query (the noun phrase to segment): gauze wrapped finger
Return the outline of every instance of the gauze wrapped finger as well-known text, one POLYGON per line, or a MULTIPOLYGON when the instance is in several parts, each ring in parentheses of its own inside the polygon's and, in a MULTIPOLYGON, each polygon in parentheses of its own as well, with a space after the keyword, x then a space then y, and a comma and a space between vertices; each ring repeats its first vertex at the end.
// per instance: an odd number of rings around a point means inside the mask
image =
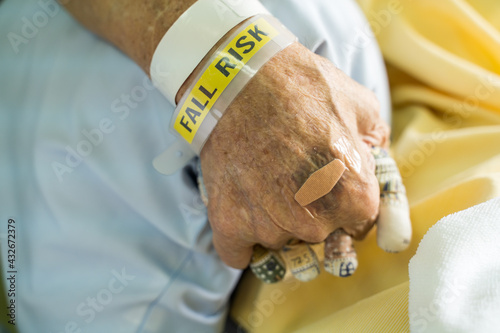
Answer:
POLYGON ((375 174, 380 186, 380 203, 379 216, 377 222, 377 243, 384 251, 391 252, 399 252, 406 249, 410 244, 412 233, 408 202, 405 189, 396 162, 392 159, 387 151, 379 147, 372 147, 372 153, 375 159, 376 168, 375 174))
POLYGON ((340 277, 348 277, 355 273, 358 266, 357 255, 354 247, 352 238, 342 229, 338 229, 332 233, 331 233, 325 241, 324 248, 324 267, 326 271, 335 276, 340 277))
MULTIPOLYGON (((386 150, 380 147, 372 147, 371 152, 375 160, 375 175, 380 187, 380 209, 377 221, 377 244, 384 250, 388 252, 398 252, 407 248, 411 239, 411 223, 409 215, 409 207, 404 186, 397 165, 386 150)), ((275 283, 283 280, 288 270, 297 279, 304 282, 312 280, 320 274, 320 265, 318 257, 310 244, 299 240, 292 240, 279 251, 267 249, 259 245, 255 245, 250 267, 255 276, 266 283, 275 283)), ((323 243, 324 261, 324 270, 337 277, 348 277, 355 273, 358 266, 357 256, 351 236, 342 229, 337 229, 328 236, 323 243)), ((327 177, 328 181, 319 188, 315 185, 321 183, 321 179, 313 179, 305 183, 300 190, 297 200, 303 207, 326 194, 325 188, 333 188, 346 169, 343 163, 339 160, 335 160, 312 175, 327 177)), ((208 199, 200 167, 198 164, 198 182, 203 203, 208 204, 208 199)))
POLYGON ((316 254, 308 244, 304 242, 296 240, 292 240, 279 251, 285 260, 286 266, 291 272, 294 277, 299 280, 305 282, 315 279, 320 273, 320 265, 316 254))
POLYGON ((255 276, 261 280, 266 283, 275 283, 280 281, 284 278, 286 271, 286 266, 283 260, 278 251, 274 251, 266 249, 259 245, 255 245, 251 262, 250 267, 255 276))

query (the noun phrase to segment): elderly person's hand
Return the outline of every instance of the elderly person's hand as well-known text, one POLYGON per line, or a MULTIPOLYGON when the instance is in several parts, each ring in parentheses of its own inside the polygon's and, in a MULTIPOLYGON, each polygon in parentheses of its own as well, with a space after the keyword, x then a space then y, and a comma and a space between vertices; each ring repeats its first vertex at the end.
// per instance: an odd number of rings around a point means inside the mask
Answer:
POLYGON ((223 261, 236 268, 244 268, 249 264, 254 244, 260 244, 270 249, 281 249, 291 238, 313 243, 324 241, 330 233, 340 228, 356 239, 362 239, 374 224, 379 210, 379 186, 374 173, 375 163, 369 148, 373 146, 388 146, 389 129, 379 116, 379 105, 373 93, 348 77, 327 60, 313 53, 296 42, 272 59, 260 70, 230 106, 215 128, 201 153, 201 164, 208 196, 208 212, 215 246, 223 261), (335 159, 340 159, 347 169, 331 192, 303 208, 294 198, 295 194, 312 173, 335 159))
MULTIPOLYGON (((201 161, 207 193, 209 219, 213 229, 214 244, 221 257, 228 265, 238 268, 247 267, 255 244, 259 244, 267 248, 278 250, 291 241, 320 242, 329 237, 329 245, 363 238, 373 225, 379 212, 380 193, 375 171, 375 162, 370 150, 373 146, 387 147, 389 131, 379 116, 378 103, 372 92, 353 81, 327 60, 311 52, 296 42, 279 53, 260 69, 229 107, 211 134, 201 153, 201 161), (294 195, 312 174, 337 159, 346 169, 339 181, 325 196, 311 202, 299 204, 294 195)), ((89 0, 85 1, 67 1, 63 4, 82 24, 120 48, 148 73, 154 51, 164 34, 178 18, 195 0, 89 0)), ((177 93, 177 101, 189 85, 192 75, 177 93)), ((404 233, 394 233, 396 240, 401 240, 404 233)), ((391 226, 383 230, 395 230, 391 226)), ((201 63, 193 74, 202 67, 201 63)))

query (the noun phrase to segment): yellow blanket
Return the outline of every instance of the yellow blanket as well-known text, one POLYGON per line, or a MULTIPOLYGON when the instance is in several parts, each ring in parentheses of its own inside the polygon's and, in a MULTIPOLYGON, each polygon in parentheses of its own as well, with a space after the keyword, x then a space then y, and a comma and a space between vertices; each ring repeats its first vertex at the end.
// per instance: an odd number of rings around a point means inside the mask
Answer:
POLYGON ((388 65, 393 103, 393 154, 401 170, 410 203, 414 237, 410 249, 400 254, 388 254, 377 248, 373 231, 364 242, 356 243, 359 261, 359 267, 355 275, 347 279, 335 278, 328 274, 322 274, 315 281, 304 283, 290 280, 274 285, 263 285, 250 274, 245 274, 237 292, 231 314, 244 327, 253 332, 403 332, 409 330, 408 309, 408 264, 425 232, 441 218, 500 195, 500 2, 494 0, 358 0, 372 26, 388 65))

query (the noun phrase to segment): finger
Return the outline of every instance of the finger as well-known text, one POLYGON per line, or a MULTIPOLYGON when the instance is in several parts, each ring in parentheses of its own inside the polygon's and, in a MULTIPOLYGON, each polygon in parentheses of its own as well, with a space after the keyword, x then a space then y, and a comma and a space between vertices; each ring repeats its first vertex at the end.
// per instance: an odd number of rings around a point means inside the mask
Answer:
POLYGON ((375 173, 380 185, 380 206, 379 215, 377 223, 377 242, 380 248, 388 252, 399 252, 405 250, 409 245, 411 240, 412 232, 409 210, 409 206, 404 186, 398 169, 396 164, 387 151, 379 147, 373 147, 372 152, 375 158, 376 168, 375 173))
POLYGON ((329 234, 339 228, 343 228, 349 235, 358 240, 363 239, 375 223, 378 214, 380 194, 378 182, 374 174, 375 166, 374 158, 371 154, 367 145, 358 140, 347 137, 342 137, 332 144, 333 154, 345 162, 347 170, 340 179, 338 184, 333 189, 329 198, 330 207, 335 207, 326 216, 333 227, 329 232, 329 234))
MULTIPOLYGON (((214 231, 213 240, 216 250, 223 261, 229 266, 242 269, 248 266, 249 257, 251 257, 252 250, 250 246, 241 247, 241 241, 239 245, 235 245, 235 243, 231 241, 234 237, 219 237, 222 235, 215 230, 214 231)), ((197 167, 198 175, 197 180, 201 198, 204 204, 208 207, 208 194, 204 183, 202 170, 201 169, 201 163, 198 161, 197 167)), ((277 256, 268 256, 265 261, 266 266, 272 267, 271 259, 273 259, 277 256)))
POLYGON ((382 118, 380 111, 380 104, 375 94, 367 88, 360 86, 358 90, 355 109, 358 132, 363 142, 371 146, 375 146, 388 147, 390 135, 390 128, 382 118))
POLYGON ((319 275, 320 271, 319 262, 315 253, 306 243, 299 241, 294 241, 282 248, 281 253, 287 267, 295 278, 301 281, 306 282, 315 279, 319 275))
POLYGON ((277 251, 269 250, 259 245, 255 245, 253 251, 250 267, 255 276, 262 281, 266 283, 275 283, 281 281, 285 275, 286 271, 285 263, 277 251))
POLYGON ((385 133, 375 145, 383 145, 382 141, 388 139, 388 126, 377 128, 380 124, 385 124, 380 115, 380 103, 374 92, 355 81, 349 78, 346 74, 339 71, 344 78, 343 80, 346 84, 339 88, 344 96, 356 96, 355 99, 348 98, 353 107, 348 109, 347 113, 340 115, 345 120, 350 119, 351 114, 355 116, 353 120, 357 125, 358 131, 362 136, 367 134, 371 135, 372 132, 378 135, 380 133, 385 133))
POLYGON ((253 244, 250 244, 242 240, 234 241, 235 237, 229 237, 217 232, 214 230, 213 236, 213 240, 214 246, 222 261, 229 266, 238 269, 243 269, 247 267, 249 263, 252 256, 253 248, 253 244))
POLYGON ((359 133, 361 138, 363 142, 369 146, 379 146, 385 148, 389 148, 390 140, 390 127, 383 121, 381 117, 378 117, 370 123, 366 123, 359 127, 359 133))
MULTIPOLYGON (((223 262, 232 267, 235 268, 243 269, 247 267, 252 253, 251 246, 243 247, 241 245, 236 245, 230 241, 231 237, 221 237, 221 234, 215 230, 213 230, 213 242, 216 250, 223 262)), ((201 171, 201 164, 198 162, 198 175, 197 180, 201 198, 204 204, 208 207, 208 194, 203 179, 203 175, 201 171)))
POLYGON ((247 267, 252 256, 254 244, 260 243, 267 248, 279 249, 290 239, 290 235, 270 222, 264 222, 266 218, 266 212, 257 206, 252 209, 243 208, 233 201, 224 209, 220 209, 220 196, 212 196, 209 203, 208 210, 209 221, 213 231, 213 243, 221 259, 228 265, 235 268, 242 269, 247 267))
POLYGON ((343 229, 338 229, 330 234, 325 241, 324 254, 325 254, 324 265, 325 270, 335 276, 342 277, 349 277, 354 273, 358 266, 357 255, 353 245, 352 239, 343 229))
POLYGON ((365 142, 375 146, 385 146, 389 140, 390 128, 381 117, 380 108, 380 104, 375 94, 367 88, 362 87, 357 95, 356 104, 356 121, 359 133, 365 142))

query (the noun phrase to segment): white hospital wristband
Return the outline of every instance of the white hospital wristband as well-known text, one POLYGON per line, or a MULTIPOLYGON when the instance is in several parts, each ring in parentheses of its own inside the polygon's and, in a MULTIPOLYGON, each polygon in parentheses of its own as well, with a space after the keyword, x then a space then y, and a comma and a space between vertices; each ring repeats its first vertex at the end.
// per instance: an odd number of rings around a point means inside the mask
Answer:
POLYGON ((187 163, 191 158, 200 153, 214 128, 229 106, 255 74, 272 58, 279 52, 295 42, 297 38, 276 19, 267 15, 257 15, 249 20, 230 35, 224 43, 219 46, 195 77, 177 106, 171 121, 171 130, 180 137, 178 141, 170 147, 153 161, 154 166, 160 173, 171 174, 187 163))
POLYGON ((258 0, 198 0, 176 20, 164 36, 155 50, 150 67, 150 72, 153 83, 171 103, 175 106, 175 97, 181 86, 215 44, 228 32, 237 25, 250 17, 260 14, 270 14, 258 0))

